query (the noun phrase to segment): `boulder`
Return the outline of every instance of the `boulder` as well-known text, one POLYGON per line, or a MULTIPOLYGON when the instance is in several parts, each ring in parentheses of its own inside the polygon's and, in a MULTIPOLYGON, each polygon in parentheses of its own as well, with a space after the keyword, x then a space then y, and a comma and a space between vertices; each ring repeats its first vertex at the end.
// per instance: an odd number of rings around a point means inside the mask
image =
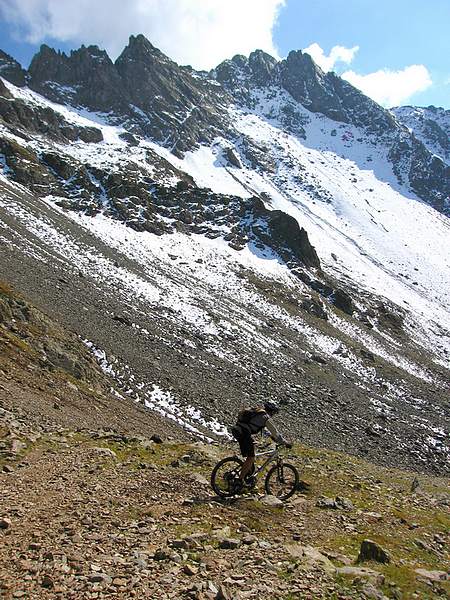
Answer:
POLYGON ((3 530, 10 529, 12 524, 11 520, 5 517, 4 518, 0 518, 0 529, 5 529, 3 530))
POLYGON ((334 499, 325 497, 321 497, 317 500, 316 505, 316 507, 326 509, 336 509, 338 508, 334 499))
POLYGON ((231 538, 223 538, 219 543, 219 548, 222 549, 237 549, 241 545, 241 541, 239 539, 231 538))
POLYGON ((362 562, 371 560, 385 564, 391 563, 391 558, 388 552, 375 542, 369 539, 366 539, 362 541, 359 554, 356 562, 362 562))
POLYGON ((353 301, 351 297, 348 293, 338 287, 334 292, 332 296, 332 300, 334 305, 345 313, 351 316, 355 310, 354 308, 353 301))
POLYGON ((197 574, 198 572, 198 568, 188 564, 185 564, 183 567, 183 571, 186 575, 191 576, 193 576, 197 574))
POLYGON ((49 589, 52 589, 54 586, 54 582, 52 578, 47 574, 43 576, 41 583, 42 587, 49 589))
POLYGON ((312 546, 294 543, 284 545, 285 549, 292 558, 299 559, 310 566, 315 565, 321 567, 326 573, 332 574, 336 572, 336 569, 332 562, 322 553, 316 548, 312 546))
POLYGON ((301 304, 301 308, 310 314, 324 320, 328 320, 328 315, 326 311, 322 302, 311 298, 303 300, 301 304))
POLYGON ((260 503, 261 503, 267 506, 273 507, 280 508, 284 506, 283 501, 276 497, 272 495, 267 495, 262 498, 261 497, 260 503))
POLYGON ((225 152, 225 156, 228 162, 233 166, 240 169, 242 168, 242 164, 241 164, 240 160, 233 149, 231 148, 226 148, 225 152))
POLYGON ((434 582, 446 581, 450 580, 450 574, 444 571, 434 570, 428 570, 420 568, 415 569, 415 573, 421 578, 434 582))
POLYGON ((169 560, 172 555, 172 552, 167 548, 159 548, 154 552, 153 559, 156 561, 162 561, 169 560))
POLYGON ((310 244, 308 235, 304 228, 300 227, 296 219, 290 215, 279 210, 272 211, 266 208, 262 200, 255 197, 248 201, 248 206, 255 216, 258 226, 253 226, 253 232, 263 243, 273 249, 287 262, 294 259, 309 267, 320 267, 320 262, 314 247, 310 244))
POLYGON ((83 127, 79 129, 78 136, 81 141, 88 143, 98 143, 103 141, 103 135, 100 129, 93 127, 83 127))
POLYGON ((337 496, 334 500, 333 498, 321 497, 317 500, 316 505, 317 507, 325 509, 330 509, 353 510, 354 508, 353 503, 349 499, 337 496))
POLYGON ((111 458, 115 460, 117 459, 117 454, 112 450, 108 448, 100 447, 94 447, 93 450, 97 455, 103 456, 107 458, 111 458))
POLYGON ((199 485, 203 487, 209 486, 211 484, 210 483, 207 478, 202 475, 199 473, 192 473, 191 476, 191 480, 192 480, 199 485))

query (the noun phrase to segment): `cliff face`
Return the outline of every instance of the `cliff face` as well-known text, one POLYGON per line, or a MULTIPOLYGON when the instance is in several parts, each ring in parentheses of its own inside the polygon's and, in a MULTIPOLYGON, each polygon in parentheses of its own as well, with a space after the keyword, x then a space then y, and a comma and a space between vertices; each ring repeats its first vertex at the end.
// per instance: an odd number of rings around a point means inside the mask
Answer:
POLYGON ((100 50, 97 46, 82 47, 78 50, 74 51, 68 56, 43 45, 38 53, 34 56, 29 69, 29 87, 33 89, 55 101, 70 101, 76 104, 83 105, 92 109, 107 112, 119 109, 126 105, 127 99, 122 83, 114 65, 105 51, 100 50))
POLYGON ((0 51, 0 76, 6 79, 15 85, 21 87, 25 85, 27 81, 27 73, 15 59, 1 50, 0 51))
MULTIPOLYGON (((223 117, 222 107, 225 94, 215 86, 192 74, 188 69, 180 67, 152 45, 143 35, 130 36, 130 42, 114 64, 105 52, 96 46, 82 47, 67 56, 44 45, 32 61, 29 70, 29 87, 56 102, 66 102, 109 114, 113 120, 124 122, 131 132, 151 138, 170 147, 173 152, 181 153, 202 143, 211 141, 215 135, 227 131, 229 125, 223 117)), ((5 79, 10 74, 11 70, 5 71, 5 79)), ((15 70, 12 82, 18 78, 15 70)))

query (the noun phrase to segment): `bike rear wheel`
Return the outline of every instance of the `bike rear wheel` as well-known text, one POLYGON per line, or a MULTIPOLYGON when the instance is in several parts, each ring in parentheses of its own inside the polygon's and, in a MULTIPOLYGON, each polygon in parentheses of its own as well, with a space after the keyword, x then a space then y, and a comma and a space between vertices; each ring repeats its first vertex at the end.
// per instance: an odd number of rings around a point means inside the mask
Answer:
POLYGON ((232 496, 236 494, 236 481, 239 477, 240 471, 243 463, 244 462, 237 457, 227 457, 215 465, 211 475, 211 486, 217 495, 224 498, 232 496))
POLYGON ((299 474, 296 468, 292 465, 288 463, 281 463, 273 466, 268 472, 265 479, 265 490, 267 494, 275 496, 281 500, 286 500, 294 494, 297 488, 299 480, 299 474))

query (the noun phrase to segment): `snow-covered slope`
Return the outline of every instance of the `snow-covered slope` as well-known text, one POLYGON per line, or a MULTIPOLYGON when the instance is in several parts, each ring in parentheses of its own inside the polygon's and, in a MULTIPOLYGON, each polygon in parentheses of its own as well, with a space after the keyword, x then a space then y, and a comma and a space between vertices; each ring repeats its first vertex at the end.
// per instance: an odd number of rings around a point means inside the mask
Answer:
POLYGON ((432 106, 426 107, 403 106, 390 109, 399 121, 411 130, 424 144, 431 152, 450 164, 450 111, 432 106))
POLYGON ((408 180, 400 182, 389 143, 370 131, 306 109, 285 90, 271 86, 247 89, 245 102, 230 103, 223 119, 233 127, 181 154, 129 129, 126 123, 112 124, 111 115, 53 102, 27 88, 4 81, 4 120, 0 124, 0 251, 3 269, 10 279, 77 330, 129 394, 200 435, 224 434, 223 425, 232 420, 236 405, 273 396, 286 403, 285 427, 313 442, 380 457, 386 462, 403 462, 441 469, 445 461, 445 381, 448 374, 450 319, 449 219, 412 193, 408 180), (286 124, 286 114, 295 114, 295 127, 286 124), (70 288, 70 297, 61 291, 60 279, 70 288), (16 121, 27 110, 28 122, 16 121))
MULTIPOLYGON (((240 169, 230 164, 225 151, 233 145, 225 138, 217 138, 212 144, 187 153, 183 159, 177 158, 166 149, 145 139, 131 148, 121 137, 125 129, 107 124, 104 116, 52 103, 36 93, 7 84, 8 89, 18 98, 39 106, 49 106, 63 116, 67 122, 82 127, 96 127, 102 132, 103 142, 88 144, 83 142, 56 146, 61 155, 66 154, 86 165, 113 170, 131 161, 144 166, 149 175, 173 186, 178 180, 175 174, 180 171, 192 176, 198 186, 210 189, 218 194, 233 195, 245 198, 263 194, 269 208, 281 210, 291 215, 307 230, 324 268, 338 279, 346 278, 365 290, 382 295, 411 312, 422 324, 431 352, 439 351, 440 343, 434 336, 433 321, 450 330, 450 259, 447 249, 450 222, 396 182, 384 148, 369 138, 361 139, 359 130, 347 124, 339 124, 322 115, 314 114, 302 108, 304 139, 285 132, 277 116, 280 107, 290 99, 277 97, 271 89, 255 103, 251 112, 237 108, 231 108, 231 117, 243 139, 257 147, 265 147, 264 158, 274 166, 271 170, 258 166, 254 167, 243 155, 240 169), (148 161, 148 151, 160 156, 175 168, 171 172, 156 173, 154 164, 148 161)), ((29 141, 28 147, 36 151, 43 149, 41 140, 29 141)), ((240 139, 234 147, 239 156, 240 139)), ((225 225, 221 234, 230 233, 225 225)))
POLYGON ((347 125, 339 125, 323 116, 306 114, 306 141, 279 130, 276 120, 267 120, 259 110, 247 115, 237 110, 234 115, 236 126, 247 138, 267 148, 266 158, 270 157, 276 166, 273 174, 259 170, 221 166, 215 157, 220 141, 208 152, 203 148, 189 155, 181 166, 195 178, 199 185, 207 185, 218 192, 242 195, 265 192, 271 207, 285 211, 295 217, 305 228, 318 252, 322 266, 339 278, 346 277, 373 293, 380 293, 401 306, 407 305, 427 323, 433 321, 450 326, 448 310, 450 294, 449 220, 421 202, 406 189, 396 185, 384 150, 373 146, 372 141, 357 142, 358 131, 347 125), (332 130, 338 131, 335 137, 329 136, 332 130))

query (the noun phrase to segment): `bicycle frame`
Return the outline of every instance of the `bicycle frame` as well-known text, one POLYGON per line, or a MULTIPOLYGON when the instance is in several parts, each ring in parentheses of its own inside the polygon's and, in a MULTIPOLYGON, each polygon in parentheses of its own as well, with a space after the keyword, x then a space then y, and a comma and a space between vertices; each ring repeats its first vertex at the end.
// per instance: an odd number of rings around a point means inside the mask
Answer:
POLYGON ((277 445, 275 448, 266 451, 260 452, 255 452, 255 458, 263 456, 268 455, 268 457, 263 463, 263 464, 256 468, 252 475, 253 477, 257 477, 267 466, 269 464, 274 461, 275 458, 278 458, 279 454, 279 449, 277 445))

